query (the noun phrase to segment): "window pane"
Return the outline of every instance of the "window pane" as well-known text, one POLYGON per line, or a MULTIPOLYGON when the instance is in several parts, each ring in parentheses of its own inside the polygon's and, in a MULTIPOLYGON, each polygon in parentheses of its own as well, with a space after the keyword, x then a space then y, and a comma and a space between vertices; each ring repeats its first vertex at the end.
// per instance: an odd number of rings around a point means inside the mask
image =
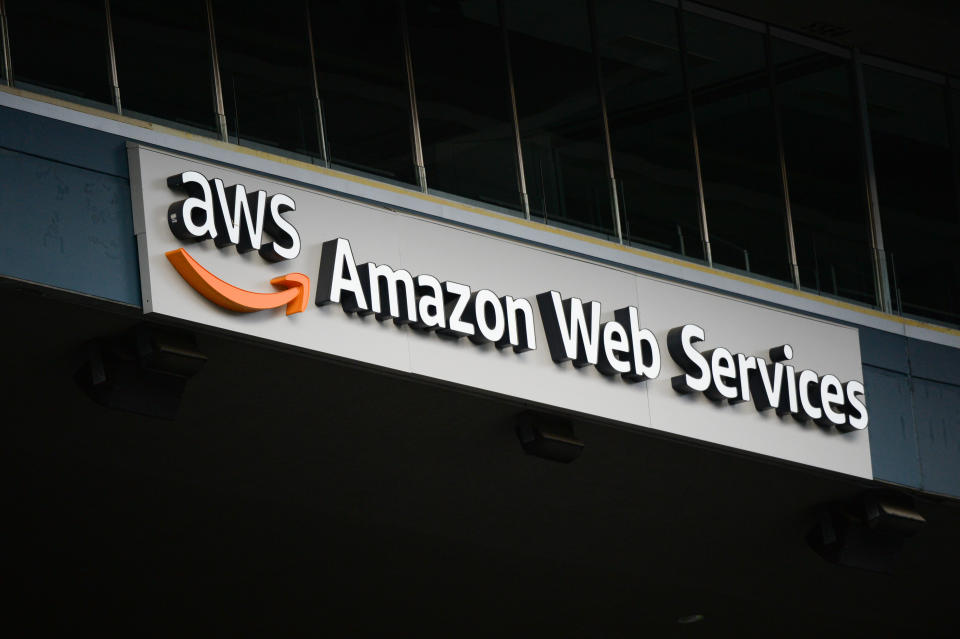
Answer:
POLYGON ((773 49, 776 66, 777 91, 801 283, 803 287, 872 304, 876 303, 862 155, 856 104, 852 88, 852 66, 847 60, 785 41, 773 40, 773 49))
POLYGON ((318 131, 312 86, 312 75, 307 40, 305 5, 297 1, 272 0, 268 17, 241 4, 224 1, 215 1, 213 10, 226 114, 229 134, 241 144, 279 148, 300 154, 319 156, 318 131))
POLYGON ((4 34, 0 28, 0 80, 6 80, 5 68, 4 57, 4 48, 6 44, 4 34))
POLYGON ((699 221, 698 198, 688 107, 684 91, 677 33, 677 18, 674 8, 651 2, 624 3, 612 0, 600 0, 597 5, 598 43, 602 58, 603 85, 606 95, 614 163, 619 190, 624 236, 629 241, 699 259, 703 258, 699 221))
POLYGON ((614 234, 610 198, 610 187, 603 141, 596 67, 592 51, 587 9, 584 0, 523 0, 505 3, 513 68, 515 81, 527 185, 532 214, 548 221, 575 225, 596 232, 614 234))
POLYGON ((954 179, 957 198, 957 206, 960 210, 960 79, 955 78, 951 80, 951 103, 953 120, 953 124, 951 140, 954 160, 954 179))
POLYGON ((391 0, 323 0, 310 3, 321 97, 332 162, 344 167, 373 173, 407 183, 416 183, 411 145, 409 99, 401 36, 399 7, 391 0))
POLYGON ((960 243, 960 231, 951 153, 948 142, 945 86, 871 67, 864 67, 864 72, 881 218, 885 247, 893 262, 897 291, 903 312, 960 324, 960 263, 957 259, 957 247, 960 243))
POLYGON ((14 80, 18 86, 29 85, 105 104, 112 103, 110 83, 104 2, 95 0, 6 0, 8 17, 14 80))
POLYGON ((953 120, 953 136, 952 140, 955 152, 960 156, 960 79, 953 79, 951 82, 951 100, 953 120))
POLYGON ((112 0, 110 4, 122 105, 125 113, 140 114, 210 131, 216 128, 212 95, 209 42, 205 6, 199 0, 168 0, 162 5, 141 2, 137 0, 112 0))
POLYGON ((700 149, 709 233, 714 263, 749 271, 780 280, 790 280, 783 196, 763 34, 694 14, 685 14, 688 48, 688 60, 700 149))
POLYGON ((429 187, 515 209, 521 207, 516 172, 516 149, 510 108, 505 61, 496 0, 472 0, 460 3, 438 3, 427 0, 416 0, 407 4, 420 125, 429 187))

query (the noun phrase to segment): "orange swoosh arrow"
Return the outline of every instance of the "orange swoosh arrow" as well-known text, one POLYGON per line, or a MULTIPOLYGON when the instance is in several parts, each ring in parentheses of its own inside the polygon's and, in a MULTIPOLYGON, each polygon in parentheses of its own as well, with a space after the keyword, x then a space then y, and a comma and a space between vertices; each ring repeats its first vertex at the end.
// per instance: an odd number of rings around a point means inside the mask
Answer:
POLYGON ((257 293, 238 288, 218 278, 205 269, 190 256, 184 249, 180 248, 166 253, 166 257, 183 278, 195 289, 208 299, 221 307, 240 312, 252 312, 287 305, 286 314, 290 315, 305 310, 309 294, 310 283, 308 277, 301 273, 292 273, 271 279, 271 284, 284 290, 272 293, 257 293))

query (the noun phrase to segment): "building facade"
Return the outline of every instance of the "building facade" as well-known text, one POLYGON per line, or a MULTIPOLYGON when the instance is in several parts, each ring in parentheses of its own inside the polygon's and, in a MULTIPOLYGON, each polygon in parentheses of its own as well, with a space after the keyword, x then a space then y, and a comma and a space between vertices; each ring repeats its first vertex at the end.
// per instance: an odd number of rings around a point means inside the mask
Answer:
POLYGON ((960 560, 952 544, 960 522, 960 57, 941 50, 959 28, 957 10, 946 2, 923 44, 921 11, 892 2, 907 35, 871 40, 870 19, 813 3, 808 10, 672 1, 273 2, 267 15, 242 3, 178 0, 163 3, 0 0, 0 270, 7 325, 7 382, 17 456, 24 618, 61 628, 100 623, 114 604, 116 626, 165 633, 199 616, 202 630, 484 633, 499 630, 604 635, 647 629, 668 635, 695 621, 720 634, 761 631, 949 631, 949 596, 932 584, 960 560), (854 591, 846 607, 782 600, 758 583, 786 592, 838 586, 854 591), (50 530, 79 528, 69 543, 50 530), (364 616, 368 605, 396 621, 364 616))

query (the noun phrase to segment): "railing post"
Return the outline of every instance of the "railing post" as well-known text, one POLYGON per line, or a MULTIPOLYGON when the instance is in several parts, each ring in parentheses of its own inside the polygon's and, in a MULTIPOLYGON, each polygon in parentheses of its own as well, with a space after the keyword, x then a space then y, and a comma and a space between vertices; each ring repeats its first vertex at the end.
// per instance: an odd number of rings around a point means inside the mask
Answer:
POLYGON ((853 59, 856 96, 860 123, 861 145, 865 175, 865 184, 873 262, 877 304, 881 311, 892 313, 891 294, 879 207, 871 137, 861 58, 859 49, 853 48, 853 59))
POLYGON ((104 5, 106 25, 106 33, 108 49, 109 67, 109 78, 111 86, 111 92, 114 106, 118 114, 122 114, 122 108, 118 77, 117 65, 113 32, 110 0, 104 0, 104 5))
POLYGON ((9 86, 13 86, 13 75, 12 60, 10 50, 10 43, 8 21, 4 0, 0 0, 0 41, 2 41, 2 59, 1 59, 4 82, 9 86))
POLYGON ((683 14, 683 0, 679 0, 677 10, 677 23, 681 60, 682 77, 688 109, 696 179, 697 181, 700 231, 704 254, 704 258, 708 266, 713 266, 713 262, 706 207, 702 174, 701 157, 694 111, 694 105, 689 76, 689 67, 687 59, 687 45, 683 14))
POLYGON ((426 175, 418 110, 415 87, 415 80, 410 42, 406 7, 406 3, 402 0, 400 4, 403 53, 407 79, 411 125, 411 131, 415 168, 417 176, 417 182, 422 192, 426 193, 428 188, 426 175))
POLYGON ((318 141, 320 151, 325 167, 330 168, 329 152, 326 138, 325 123, 322 102, 320 97, 318 73, 316 63, 316 53, 312 27, 312 19, 309 0, 304 1, 307 32, 308 52, 312 77, 312 84, 318 141))
POLYGON ((212 0, 206 0, 206 10, 208 26, 208 33, 211 56, 213 94, 215 111, 218 133, 221 140, 228 141, 228 132, 226 120, 218 53, 216 42, 212 0))
POLYGON ((785 222, 787 237, 788 256, 792 282, 796 289, 800 288, 800 278, 790 194, 782 127, 776 82, 776 73, 773 52, 773 42, 768 23, 765 34, 765 48, 768 68, 769 86, 778 154, 779 168, 784 198, 785 222))
POLYGON ((960 104, 955 104, 954 91, 960 91, 960 79, 948 77, 946 87, 946 99, 949 142, 952 152, 954 183, 958 216, 960 216, 960 120, 955 114, 955 109, 960 110, 960 104))
POLYGON ((498 14, 504 53, 504 60, 506 71, 516 154, 517 182, 524 218, 528 220, 531 218, 531 213, 526 180, 524 161, 523 157, 514 79, 510 51, 504 0, 498 0, 498 14))
POLYGON ((610 133, 608 115, 602 76, 602 60, 599 48, 599 41, 596 8, 594 0, 588 0, 588 11, 591 41, 593 52, 602 128, 606 158, 606 169, 609 185, 614 228, 617 239, 620 244, 624 244, 624 237, 622 229, 620 206, 612 153, 612 145, 610 133))

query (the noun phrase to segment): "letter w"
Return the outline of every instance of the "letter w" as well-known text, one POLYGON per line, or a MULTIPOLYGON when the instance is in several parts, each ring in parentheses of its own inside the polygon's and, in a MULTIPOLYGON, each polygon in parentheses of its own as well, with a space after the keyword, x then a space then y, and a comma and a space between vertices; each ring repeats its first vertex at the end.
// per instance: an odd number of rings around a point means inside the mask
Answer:
POLYGON ((257 191, 247 195, 244 185, 237 185, 225 188, 222 179, 216 178, 212 181, 216 197, 215 202, 216 213, 215 222, 218 233, 215 242, 219 249, 234 243, 240 253, 259 249, 261 245, 266 194, 264 191, 257 191), (255 213, 251 215, 251 199, 256 198, 255 213))
POLYGON ((573 360, 574 366, 579 367, 597 364, 598 360, 600 317, 600 303, 593 301, 585 304, 578 298, 563 299, 557 290, 536 295, 552 359, 557 363, 573 360))

